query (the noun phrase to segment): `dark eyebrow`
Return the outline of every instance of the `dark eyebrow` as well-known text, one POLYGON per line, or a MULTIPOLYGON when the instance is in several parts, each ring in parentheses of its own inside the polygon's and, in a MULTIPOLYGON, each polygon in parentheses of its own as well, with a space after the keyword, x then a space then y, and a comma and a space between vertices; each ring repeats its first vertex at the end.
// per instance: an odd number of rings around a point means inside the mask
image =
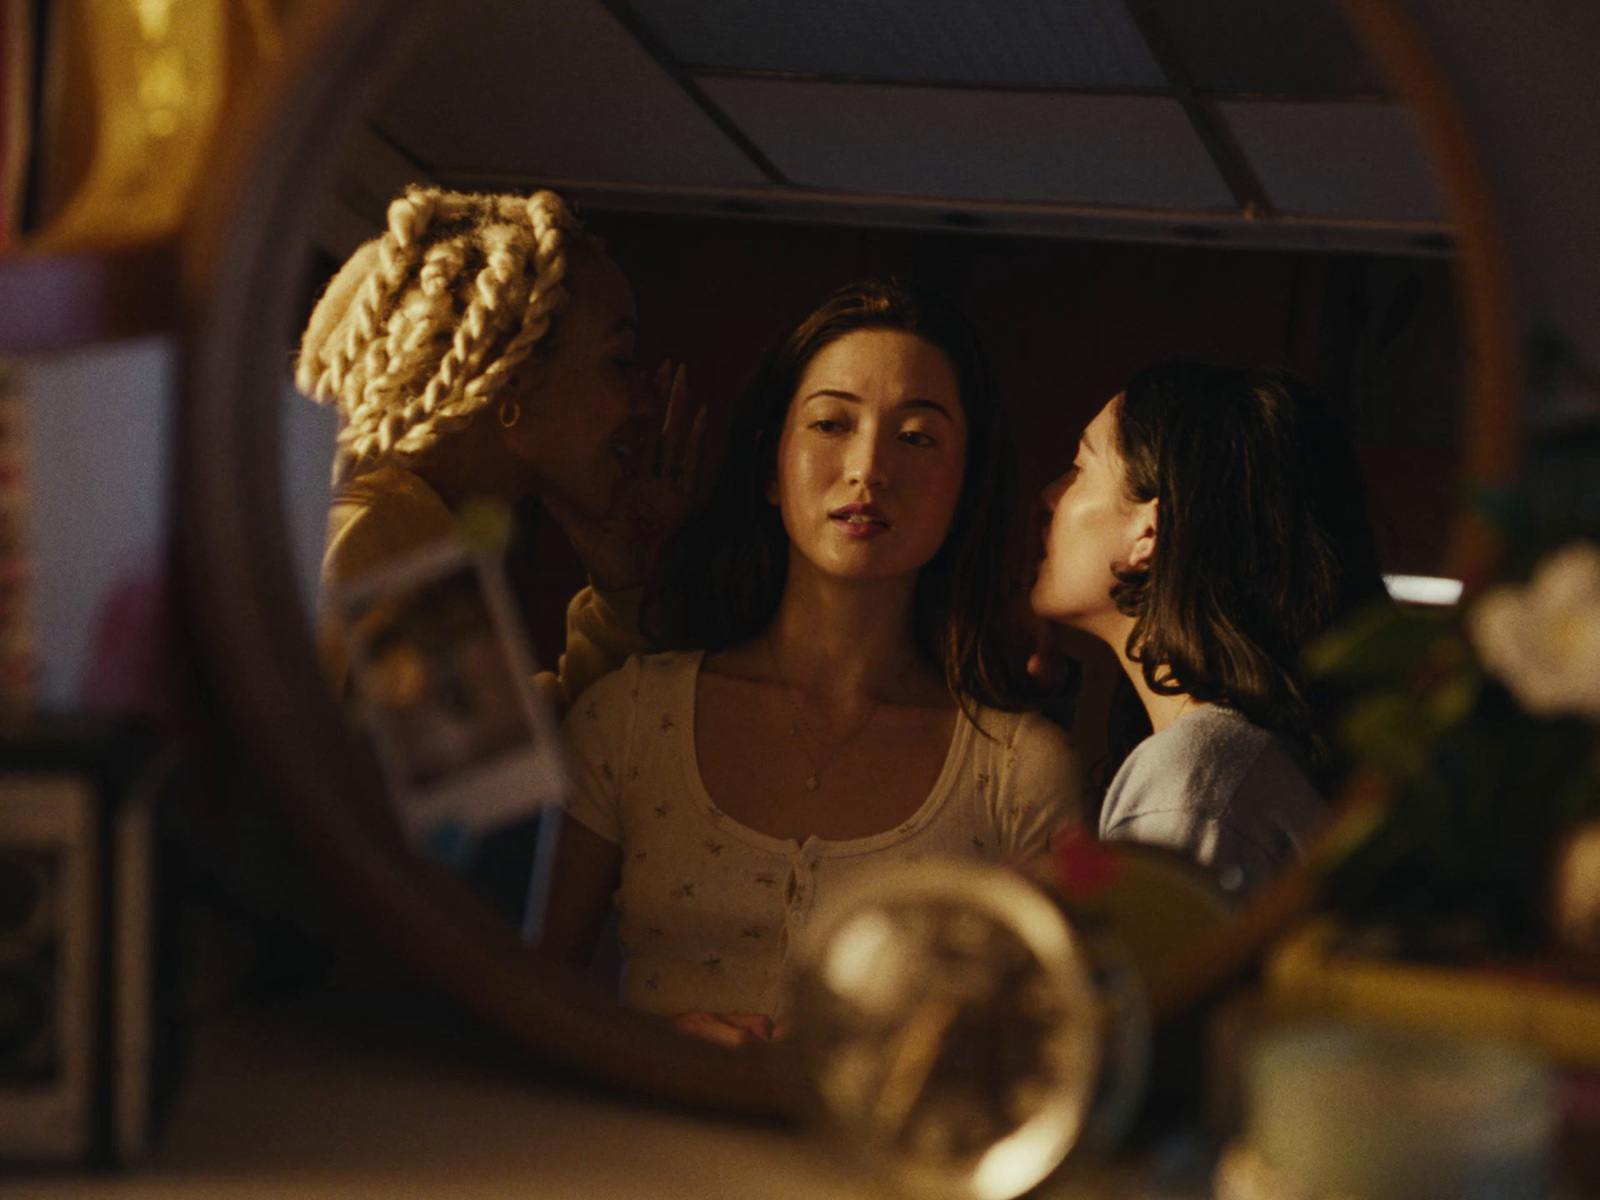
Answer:
POLYGON ((613 323, 612 332, 630 332, 637 336, 640 330, 639 322, 633 317, 621 316, 613 323))
POLYGON ((941 404, 933 400, 921 398, 913 398, 902 403, 898 407, 902 409, 923 409, 936 411, 954 424, 954 419, 951 413, 941 404))
MULTIPOLYGON (((954 418, 946 407, 933 400, 922 398, 911 398, 895 406, 900 410, 911 409, 931 410, 938 412, 954 424, 954 418)), ((860 397, 843 389, 829 388, 820 388, 804 397, 802 403, 821 397, 832 397, 852 403, 860 403, 860 397)))

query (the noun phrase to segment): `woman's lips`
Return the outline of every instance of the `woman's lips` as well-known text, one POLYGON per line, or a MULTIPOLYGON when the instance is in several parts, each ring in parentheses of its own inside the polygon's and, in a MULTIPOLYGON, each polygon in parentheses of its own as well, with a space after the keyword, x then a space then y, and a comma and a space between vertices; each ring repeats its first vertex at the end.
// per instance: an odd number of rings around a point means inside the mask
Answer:
POLYGON ((850 504, 829 513, 829 520, 847 536, 857 539, 870 539, 888 532, 892 525, 875 506, 864 504, 850 504))
POLYGON ((889 525, 873 522, 861 522, 838 518, 831 518, 832 522, 848 537, 864 540, 874 538, 889 531, 889 525))

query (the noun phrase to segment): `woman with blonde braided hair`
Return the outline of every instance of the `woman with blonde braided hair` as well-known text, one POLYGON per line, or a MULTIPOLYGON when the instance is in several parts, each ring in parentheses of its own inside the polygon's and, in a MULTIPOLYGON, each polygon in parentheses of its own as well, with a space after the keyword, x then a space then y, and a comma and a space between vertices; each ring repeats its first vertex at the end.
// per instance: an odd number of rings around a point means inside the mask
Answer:
MULTIPOLYGON (((652 550, 641 530, 670 530, 686 510, 700 423, 683 437, 682 371, 673 384, 663 436, 640 479, 652 398, 636 364, 637 319, 631 287, 596 239, 584 233, 563 200, 547 190, 530 196, 467 194, 414 185, 389 206, 386 233, 360 247, 330 283, 311 315, 297 361, 299 389, 340 412, 334 495, 323 565, 324 586, 339 585, 455 531, 458 513, 476 499, 509 508, 533 493, 563 525, 592 580, 569 608, 568 650, 557 676, 540 678, 545 690, 563 708, 589 683, 644 646, 637 632, 638 595, 652 550), (652 520, 639 521, 636 502, 648 503, 652 520), (623 504, 620 489, 626 478, 636 485, 623 504)), ((329 662, 342 681, 343 664, 329 662)))

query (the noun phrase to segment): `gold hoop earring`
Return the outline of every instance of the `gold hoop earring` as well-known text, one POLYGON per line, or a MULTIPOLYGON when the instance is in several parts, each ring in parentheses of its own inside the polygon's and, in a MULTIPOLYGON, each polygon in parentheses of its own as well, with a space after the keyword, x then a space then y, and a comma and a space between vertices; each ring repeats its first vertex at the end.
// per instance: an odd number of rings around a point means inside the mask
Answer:
POLYGON ((515 400, 510 399, 502 401, 497 413, 500 424, 507 429, 511 429, 519 423, 521 415, 520 404, 515 400))

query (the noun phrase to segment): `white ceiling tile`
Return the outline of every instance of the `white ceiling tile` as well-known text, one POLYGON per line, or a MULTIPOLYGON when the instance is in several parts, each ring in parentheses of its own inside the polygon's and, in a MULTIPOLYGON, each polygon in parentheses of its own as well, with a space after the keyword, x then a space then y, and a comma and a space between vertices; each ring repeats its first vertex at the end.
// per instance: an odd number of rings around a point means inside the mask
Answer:
POLYGON ((1444 206, 1429 166, 1425 148, 1410 112, 1402 105, 1359 101, 1306 102, 1292 101, 1235 101, 1219 105, 1274 205, 1284 212, 1318 217, 1432 221, 1444 219, 1444 206))
POLYGON ((1184 209, 1233 208, 1231 196, 1177 103, 1163 98, 706 78, 701 82, 713 99, 791 180, 809 186, 876 193, 1150 206, 1184 209))
POLYGON ((380 106, 374 123, 404 150, 439 173, 697 186, 762 184, 766 178, 596 0, 460 0, 380 106))

